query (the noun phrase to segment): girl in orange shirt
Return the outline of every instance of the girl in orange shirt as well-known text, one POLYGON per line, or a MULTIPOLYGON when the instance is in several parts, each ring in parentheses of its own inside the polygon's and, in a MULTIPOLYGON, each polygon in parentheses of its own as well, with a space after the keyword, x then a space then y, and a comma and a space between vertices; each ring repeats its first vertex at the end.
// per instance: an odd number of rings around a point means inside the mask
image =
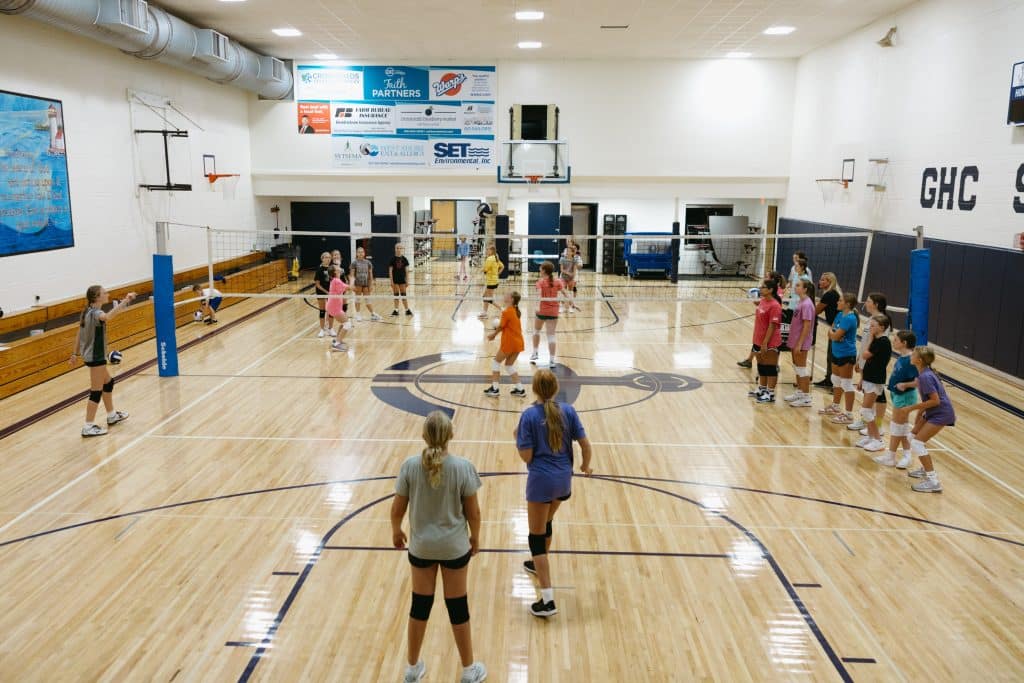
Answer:
POLYGON ((488 341, 493 341, 500 332, 501 340, 499 348, 492 361, 492 385, 484 391, 485 395, 491 397, 499 397, 500 373, 503 363, 506 372, 516 384, 510 393, 514 396, 523 397, 526 393, 515 365, 519 354, 524 351, 525 346, 520 319, 521 315, 519 304, 521 297, 520 292, 512 291, 504 296, 504 309, 498 326, 488 337, 488 341))

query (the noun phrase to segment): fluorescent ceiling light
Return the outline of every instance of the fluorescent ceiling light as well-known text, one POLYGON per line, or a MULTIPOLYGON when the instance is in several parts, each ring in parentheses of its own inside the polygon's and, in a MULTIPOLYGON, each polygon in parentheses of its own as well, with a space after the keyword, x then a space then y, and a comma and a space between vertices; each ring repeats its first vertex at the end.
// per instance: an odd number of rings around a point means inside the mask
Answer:
POLYGON ((542 43, 538 41, 520 41, 517 46, 521 49, 538 49, 542 47, 542 43))
POLYGON ((727 59, 740 59, 749 58, 752 54, 749 52, 730 52, 725 55, 727 59))
POLYGON ((297 37, 302 35, 301 31, 294 28, 277 28, 272 30, 273 33, 279 36, 284 37, 297 37))
POLYGON ((545 16, 543 11, 530 10, 515 11, 515 19, 519 21, 535 21, 542 20, 545 16))
POLYGON ((318 53, 314 54, 314 58, 318 60, 337 60, 338 56, 333 53, 318 53))
POLYGON ((788 35, 794 32, 797 28, 790 26, 773 26, 764 30, 763 33, 766 35, 788 35))

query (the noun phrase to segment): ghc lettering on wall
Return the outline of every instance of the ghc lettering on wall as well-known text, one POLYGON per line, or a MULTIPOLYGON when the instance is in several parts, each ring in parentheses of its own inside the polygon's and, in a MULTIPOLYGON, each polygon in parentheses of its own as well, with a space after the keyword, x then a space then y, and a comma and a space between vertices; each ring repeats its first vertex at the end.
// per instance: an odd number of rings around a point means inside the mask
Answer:
MULTIPOLYGON (((977 184, 980 178, 979 168, 975 165, 967 165, 960 170, 956 167, 925 168, 922 175, 920 203, 923 208, 935 208, 941 210, 953 210, 955 197, 957 208, 962 211, 972 211, 977 203, 977 195, 970 188, 968 184, 977 184)), ((1015 212, 1024 214, 1024 163, 1017 168, 1015 183, 1016 191, 1023 194, 1014 197, 1012 205, 1015 212)))

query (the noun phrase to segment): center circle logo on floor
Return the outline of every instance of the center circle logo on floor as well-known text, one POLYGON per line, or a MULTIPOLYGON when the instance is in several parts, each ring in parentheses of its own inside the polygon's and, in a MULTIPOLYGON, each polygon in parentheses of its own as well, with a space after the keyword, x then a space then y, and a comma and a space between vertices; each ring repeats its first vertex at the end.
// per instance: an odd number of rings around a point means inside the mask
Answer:
MULTIPOLYGON (((445 385, 484 387, 490 382, 490 374, 482 370, 483 361, 473 352, 456 351, 426 355, 398 362, 375 375, 371 384, 371 391, 378 399, 395 408, 415 415, 424 416, 437 409, 454 416, 456 408, 517 413, 529 405, 529 398, 518 405, 496 403, 480 394, 466 403, 446 397, 443 393, 445 385), (473 373, 446 372, 451 366, 469 363, 482 367, 481 371, 473 373)), ((636 369, 621 375, 581 375, 560 360, 554 371, 561 385, 558 400, 575 405, 584 389, 597 390, 596 396, 609 399, 577 409, 581 413, 605 411, 630 406, 652 398, 660 393, 674 393, 699 389, 702 385, 698 379, 674 373, 646 372, 636 369), (612 391, 618 388, 631 390, 627 392, 612 391)), ((585 363, 588 359, 565 359, 585 363)), ((529 386, 529 378, 524 376, 524 385, 529 386)), ((502 390, 508 391, 507 378, 502 390)))

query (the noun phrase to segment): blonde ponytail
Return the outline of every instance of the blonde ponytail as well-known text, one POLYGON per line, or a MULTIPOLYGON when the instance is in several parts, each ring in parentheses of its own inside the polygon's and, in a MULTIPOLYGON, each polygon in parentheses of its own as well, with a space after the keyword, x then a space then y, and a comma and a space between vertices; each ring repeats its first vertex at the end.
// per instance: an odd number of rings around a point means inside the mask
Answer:
POLYGON ((442 480, 443 459, 447 453, 447 446, 453 435, 452 425, 448 416, 440 411, 433 411, 427 417, 424 423, 422 435, 426 445, 421 454, 422 464, 428 474, 428 480, 432 488, 438 488, 442 480))
POLYGON ((554 454, 559 453, 563 447, 563 443, 565 427, 562 411, 558 403, 554 399, 559 390, 559 383, 554 373, 549 370, 541 369, 534 373, 532 385, 533 391, 542 402, 545 415, 545 423, 547 430, 549 447, 554 454))

